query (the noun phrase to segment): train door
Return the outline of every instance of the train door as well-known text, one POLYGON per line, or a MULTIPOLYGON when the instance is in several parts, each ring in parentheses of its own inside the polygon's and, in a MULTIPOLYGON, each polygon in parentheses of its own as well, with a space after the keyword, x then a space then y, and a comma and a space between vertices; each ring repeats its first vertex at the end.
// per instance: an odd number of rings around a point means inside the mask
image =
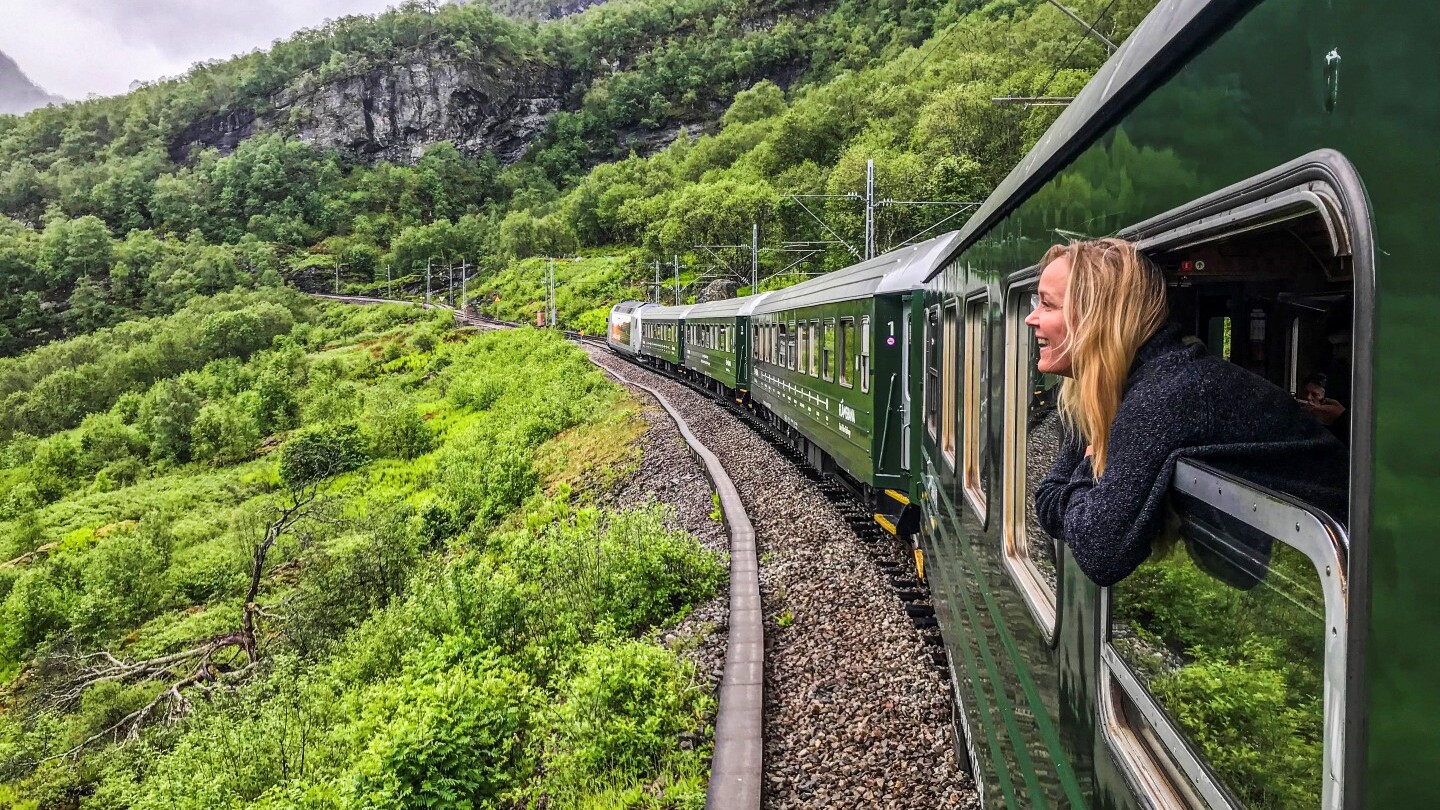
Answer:
POLYGON ((902 436, 901 453, 901 468, 906 471, 911 470, 911 421, 910 363, 909 348, 911 344, 911 327, 909 314, 912 296, 903 296, 900 305, 902 332, 901 371, 902 409, 901 432, 902 436))

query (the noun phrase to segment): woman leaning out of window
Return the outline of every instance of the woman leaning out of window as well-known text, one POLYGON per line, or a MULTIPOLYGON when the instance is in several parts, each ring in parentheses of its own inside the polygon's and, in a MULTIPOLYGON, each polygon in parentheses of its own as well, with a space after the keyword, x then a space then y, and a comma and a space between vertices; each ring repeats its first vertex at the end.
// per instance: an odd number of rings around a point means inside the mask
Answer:
POLYGON ((1043 256, 1036 308, 1026 319, 1041 347, 1037 371, 1064 376, 1059 401, 1066 439, 1056 463, 1036 489, 1036 511, 1043 529, 1066 543, 1084 573, 1104 587, 1124 579, 1147 558, 1164 525, 1163 508, 1177 459, 1201 460, 1248 481, 1295 496, 1345 521, 1348 460, 1343 446, 1283 390, 1251 372, 1182 341, 1182 328, 1168 320, 1165 280, 1158 268, 1125 240, 1103 239, 1054 246, 1043 256))

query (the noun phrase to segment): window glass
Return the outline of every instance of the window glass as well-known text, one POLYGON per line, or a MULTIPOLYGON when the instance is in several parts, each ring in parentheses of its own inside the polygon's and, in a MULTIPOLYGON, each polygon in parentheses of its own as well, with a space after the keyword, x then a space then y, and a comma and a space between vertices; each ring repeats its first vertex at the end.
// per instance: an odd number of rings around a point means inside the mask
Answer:
POLYGON ((792 322, 788 324, 787 351, 787 357, 788 359, 787 368, 794 370, 798 367, 797 349, 798 337, 796 324, 792 322))
MULTIPOLYGON (((1203 794, 1212 778, 1242 806, 1272 808, 1321 808, 1324 782, 1327 626, 1344 627, 1344 616, 1328 615, 1323 576, 1306 553, 1252 526, 1250 513, 1242 519, 1178 491, 1172 495, 1176 516, 1157 553, 1131 576, 1111 588, 1109 647, 1124 663, 1122 684, 1130 686, 1119 705, 1126 726, 1142 729, 1169 724, 1184 739, 1183 749, 1173 752, 1154 734, 1137 734, 1155 756, 1169 760, 1186 787, 1203 794), (1163 720, 1144 710, 1152 705, 1163 713, 1163 720)), ((1268 506, 1264 494, 1242 498, 1244 512, 1268 506)), ((1331 604, 1344 604, 1337 594, 1331 604)))
POLYGON ((959 330, 958 303, 953 303, 945 307, 943 319, 942 358, 940 445, 942 453, 953 470, 956 462, 957 386, 957 371, 959 351, 959 330))
POLYGON ((925 411, 925 423, 927 431, 932 438, 937 437, 938 413, 938 399, 940 380, 938 344, 939 338, 939 306, 927 308, 924 329, 925 374, 923 380, 923 399, 925 411))
POLYGON ((821 376, 826 380, 832 380, 834 376, 833 365, 836 345, 835 324, 834 319, 825 319, 822 324, 822 334, 821 341, 822 345, 821 358, 821 376))
POLYGON ((1041 627, 1048 633, 1053 633, 1057 612, 1057 541, 1040 528, 1034 502, 1037 486, 1053 465, 1063 442, 1061 423, 1057 407, 1060 378, 1035 371, 1040 352, 1032 329, 1022 322, 1039 301, 1033 285, 1008 299, 1007 330, 1013 353, 1009 354, 1010 372, 1007 387, 1005 434, 1007 458, 1011 459, 1005 491, 1004 536, 1005 562, 1041 627))
POLYGON ((862 322, 860 336, 860 351, 858 367, 858 373, 862 392, 868 392, 870 388, 871 325, 870 317, 863 317, 862 322))
POLYGON ((808 366, 809 364, 809 374, 812 376, 819 376, 819 363, 818 359, 819 345, 819 333, 820 329, 818 321, 812 320, 809 324, 809 341, 810 345, 808 366))
POLYGON ((970 301, 966 306, 965 329, 965 373, 962 387, 965 405, 963 446, 964 462, 964 485, 972 503, 983 520, 988 504, 988 493, 990 476, 989 427, 990 342, 988 301, 970 301))
POLYGON ((788 367, 788 339, 787 324, 783 323, 778 324, 778 364, 783 367, 788 367))
POLYGON ((808 373, 809 367, 809 331, 808 324, 802 321, 798 324, 797 331, 797 353, 798 369, 800 373, 808 373))
POLYGON ((841 318, 838 339, 837 365, 840 384, 847 387, 853 387, 853 367, 852 358, 856 356, 856 341, 855 322, 853 318, 841 318))

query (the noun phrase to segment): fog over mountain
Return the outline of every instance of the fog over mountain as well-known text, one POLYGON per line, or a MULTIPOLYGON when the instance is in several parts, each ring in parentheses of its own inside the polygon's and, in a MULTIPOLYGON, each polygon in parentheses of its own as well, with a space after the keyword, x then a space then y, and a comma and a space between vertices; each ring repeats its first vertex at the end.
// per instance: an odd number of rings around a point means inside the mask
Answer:
POLYGON ((0 114, 21 114, 53 102, 58 103, 65 101, 61 97, 48 94, 28 78, 12 58, 0 51, 0 114))

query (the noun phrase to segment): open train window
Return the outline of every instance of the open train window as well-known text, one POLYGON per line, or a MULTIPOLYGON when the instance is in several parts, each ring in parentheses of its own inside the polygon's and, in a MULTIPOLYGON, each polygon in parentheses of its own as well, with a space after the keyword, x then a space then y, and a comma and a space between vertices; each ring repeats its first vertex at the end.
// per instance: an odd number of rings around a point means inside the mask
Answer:
POLYGON ((958 355, 960 350, 959 331, 959 302, 952 302, 943 309, 943 335, 941 345, 942 354, 940 443, 941 453, 953 471, 956 467, 957 375, 958 355))
MULTIPOLYGON (((1131 785, 1156 806, 1190 808, 1340 808, 1346 771, 1364 761, 1347 758, 1345 740, 1361 719, 1347 708, 1349 605, 1365 603, 1364 581, 1349 576, 1364 543, 1351 544, 1346 527, 1309 505, 1200 464, 1182 461, 1177 467, 1170 500, 1175 518, 1149 561, 1104 594, 1101 725, 1131 785)), ((1363 527, 1368 516, 1371 334, 1373 251, 1363 190, 1351 164, 1334 151, 1322 150, 1123 232, 1167 273, 1173 317, 1210 350, 1297 394, 1319 379, 1333 405, 1306 409, 1352 449, 1349 520, 1363 527)))
POLYGON ((964 432, 962 438, 962 482, 965 493, 981 524, 986 523, 990 469, 990 455, 988 446, 990 362, 989 301, 983 296, 969 298, 965 303, 964 373, 961 388, 964 400, 964 432))
POLYGON ((852 359, 855 355, 856 344, 855 325, 854 318, 846 317, 839 320, 837 367, 839 384, 845 387, 854 387, 852 359))
POLYGON ((787 324, 781 322, 778 326, 778 335, 777 339, 778 351, 778 364, 782 367, 788 367, 788 337, 787 324))
POLYGON ((787 355, 787 368, 792 370, 799 369, 803 370, 803 365, 799 359, 797 347, 798 343, 797 324, 793 322, 788 324, 787 355))
POLYGON ((1004 563, 1047 639, 1053 640, 1058 616, 1059 542, 1041 528, 1035 509, 1035 494, 1039 483, 1053 465, 1062 446, 1063 436, 1057 405, 1060 377, 1036 371, 1040 351, 1032 329, 1023 322, 1037 304, 1036 282, 1040 268, 1035 267, 1007 295, 1005 303, 1005 344, 1006 355, 1005 416, 1002 430, 1004 454, 1001 514, 1004 563))

